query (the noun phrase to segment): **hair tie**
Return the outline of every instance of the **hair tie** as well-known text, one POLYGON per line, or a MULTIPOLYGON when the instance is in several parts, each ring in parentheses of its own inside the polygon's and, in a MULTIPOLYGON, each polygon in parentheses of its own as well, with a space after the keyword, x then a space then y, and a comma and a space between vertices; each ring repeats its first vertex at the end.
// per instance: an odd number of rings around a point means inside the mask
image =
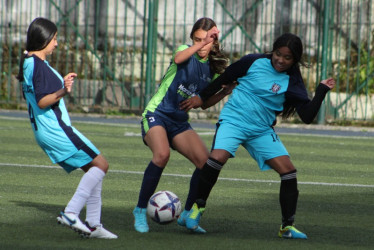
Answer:
POLYGON ((28 54, 28 51, 26 50, 25 49, 23 53, 26 55, 28 54))

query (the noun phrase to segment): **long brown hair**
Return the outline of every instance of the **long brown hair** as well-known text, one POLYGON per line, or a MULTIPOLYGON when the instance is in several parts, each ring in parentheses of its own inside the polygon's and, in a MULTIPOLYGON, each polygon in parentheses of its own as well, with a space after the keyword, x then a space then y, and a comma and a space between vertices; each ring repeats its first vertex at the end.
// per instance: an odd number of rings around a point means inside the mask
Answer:
MULTIPOLYGON (((212 48, 208 56, 211 71, 214 73, 218 73, 219 74, 223 73, 228 63, 228 59, 222 52, 221 46, 218 40, 218 38, 216 38, 213 43, 212 48)), ((193 27, 190 34, 190 38, 193 39, 193 36, 196 31, 200 29, 207 31, 217 26, 215 22, 210 18, 206 17, 205 17, 198 19, 193 26, 193 27)))

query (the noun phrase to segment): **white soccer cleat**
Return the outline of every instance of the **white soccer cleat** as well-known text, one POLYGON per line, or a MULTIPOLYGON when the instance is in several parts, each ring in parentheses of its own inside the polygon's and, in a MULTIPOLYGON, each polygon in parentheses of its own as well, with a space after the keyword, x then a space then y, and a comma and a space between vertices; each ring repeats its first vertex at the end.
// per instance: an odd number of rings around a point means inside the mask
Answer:
POLYGON ((92 238, 109 239, 117 239, 118 237, 118 236, 112 233, 106 229, 101 225, 100 225, 95 228, 90 227, 86 221, 86 224, 89 229, 90 228, 91 233, 89 237, 92 238))
POLYGON ((70 227, 72 229, 79 234, 84 237, 88 237, 91 233, 91 231, 87 226, 82 223, 77 215, 73 214, 69 214, 62 212, 60 212, 60 216, 57 217, 57 220, 59 224, 70 227))

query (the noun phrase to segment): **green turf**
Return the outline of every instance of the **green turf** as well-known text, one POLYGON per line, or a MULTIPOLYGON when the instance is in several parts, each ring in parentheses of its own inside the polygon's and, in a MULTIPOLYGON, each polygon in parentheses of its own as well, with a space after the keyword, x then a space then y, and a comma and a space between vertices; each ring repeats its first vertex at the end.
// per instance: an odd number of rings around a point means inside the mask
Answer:
MULTIPOLYGON (((277 232, 280 222, 280 212, 278 200, 279 178, 274 171, 260 172, 254 161, 241 147, 238 151, 236 158, 230 160, 225 166, 208 202, 208 206, 200 225, 209 232, 205 235, 193 235, 175 223, 164 226, 149 221, 150 231, 147 235, 134 232, 132 210, 136 203, 143 172, 151 157, 151 153, 139 137, 140 129, 137 125, 107 125, 80 123, 73 124, 98 147, 110 163, 110 171, 104 180, 102 221, 105 227, 119 235, 119 239, 115 240, 82 239, 71 230, 57 225, 56 217, 72 196, 82 175, 82 171, 75 171, 69 175, 59 168, 47 168, 42 166, 52 166, 49 160, 36 143, 33 136, 29 122, 23 119, 17 120, 0 117, 0 142, 1 148, 0 171, 0 249, 204 249, 372 249, 374 242, 374 185, 373 152, 374 138, 351 138, 293 135, 279 135, 289 151, 298 172, 300 194, 296 222, 298 228, 309 235, 309 240, 285 240, 277 238, 277 232)), ((188 192, 189 178, 184 176, 173 176, 172 174, 190 175, 194 168, 188 161, 173 151, 170 161, 159 184, 158 190, 172 190, 184 201, 188 192)), ((202 137, 209 146, 213 136, 207 135, 202 137)), ((84 210, 80 216, 84 220, 84 210)))

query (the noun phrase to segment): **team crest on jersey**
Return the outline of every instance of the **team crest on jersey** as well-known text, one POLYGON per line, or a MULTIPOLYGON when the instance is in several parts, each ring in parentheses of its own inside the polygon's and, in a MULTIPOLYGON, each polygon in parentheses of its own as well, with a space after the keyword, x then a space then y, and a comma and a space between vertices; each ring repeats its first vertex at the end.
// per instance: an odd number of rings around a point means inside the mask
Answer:
POLYGON ((278 92, 281 88, 281 86, 279 84, 275 83, 274 83, 271 88, 270 90, 274 93, 278 93, 278 92))
POLYGON ((210 82, 211 80, 211 79, 208 75, 204 74, 202 74, 204 75, 200 77, 200 79, 206 82, 210 82))
POLYGON ((197 89, 197 84, 190 84, 188 88, 189 91, 193 93, 195 93, 197 89))

